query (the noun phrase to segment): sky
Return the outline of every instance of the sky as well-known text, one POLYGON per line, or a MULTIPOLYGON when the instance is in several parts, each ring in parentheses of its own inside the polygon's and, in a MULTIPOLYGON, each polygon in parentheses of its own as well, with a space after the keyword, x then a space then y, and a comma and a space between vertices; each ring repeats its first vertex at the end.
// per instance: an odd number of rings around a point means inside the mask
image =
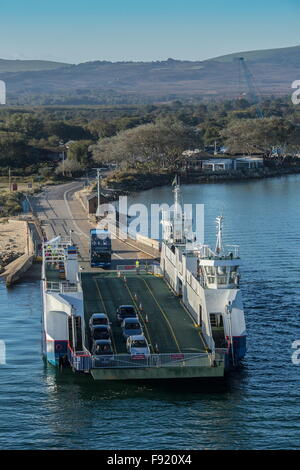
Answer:
POLYGON ((38 59, 77 63, 95 60, 108 60, 115 61, 132 60, 137 61, 164 60, 168 58, 194 60, 201 60, 234 52, 300 45, 299 22, 300 0, 138 0, 0 0, 0 58, 13 59, 38 59))

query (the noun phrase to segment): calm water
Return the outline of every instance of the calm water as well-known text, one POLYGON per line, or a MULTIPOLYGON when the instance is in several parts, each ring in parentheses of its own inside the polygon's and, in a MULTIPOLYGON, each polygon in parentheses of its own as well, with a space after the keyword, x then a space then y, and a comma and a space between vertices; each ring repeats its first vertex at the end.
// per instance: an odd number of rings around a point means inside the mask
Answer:
MULTIPOLYGON (((222 387, 206 389, 201 386, 184 384, 176 388, 165 385, 103 385, 92 382, 88 377, 76 378, 70 373, 57 374, 51 367, 46 367, 40 357, 40 326, 41 302, 38 281, 26 282, 8 291, 0 283, 0 338, 7 342, 7 366, 0 366, 0 448, 5 449, 127 449, 259 449, 300 448, 299 367, 291 363, 291 342, 300 338, 299 319, 300 295, 299 285, 300 271, 300 175, 282 178, 229 184, 187 186, 183 188, 184 201, 205 203, 206 230, 215 234, 214 217, 222 211, 226 222, 224 233, 227 242, 241 244, 243 261, 242 281, 248 332, 248 351, 243 370, 237 373, 222 387)), ((171 201, 170 188, 161 188, 138 195, 134 202, 152 202, 171 201)))

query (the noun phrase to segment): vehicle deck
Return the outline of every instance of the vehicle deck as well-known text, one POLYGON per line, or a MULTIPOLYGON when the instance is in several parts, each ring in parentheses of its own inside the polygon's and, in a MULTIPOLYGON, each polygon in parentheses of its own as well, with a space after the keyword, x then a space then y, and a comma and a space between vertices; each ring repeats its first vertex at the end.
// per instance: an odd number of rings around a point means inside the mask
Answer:
MULTIPOLYGON (((84 302, 85 319, 87 326, 92 313, 106 313, 111 323, 113 348, 116 354, 126 353, 126 348, 121 329, 117 324, 116 310, 119 305, 130 304, 135 306, 143 329, 150 346, 151 353, 157 352, 162 353, 195 353, 204 352, 206 348, 201 332, 194 324, 190 315, 162 278, 145 273, 138 274, 134 273, 126 273, 126 279, 124 276, 118 277, 117 272, 81 273, 84 302)), ((90 332, 87 327, 87 344, 91 344, 90 332)))
POLYGON ((46 268, 45 275, 46 273, 46 280, 50 282, 62 282, 65 280, 59 277, 59 271, 56 265, 49 263, 47 263, 46 268))

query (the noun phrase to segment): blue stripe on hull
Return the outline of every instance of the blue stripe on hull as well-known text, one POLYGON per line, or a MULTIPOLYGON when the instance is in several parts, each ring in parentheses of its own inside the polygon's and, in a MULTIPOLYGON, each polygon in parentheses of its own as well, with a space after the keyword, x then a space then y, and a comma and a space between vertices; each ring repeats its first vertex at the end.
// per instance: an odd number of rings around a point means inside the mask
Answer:
MULTIPOLYGON (((238 337, 233 337, 233 350, 234 362, 234 366, 238 366, 241 361, 244 357, 246 353, 246 335, 238 337)), ((225 361, 225 367, 228 368, 232 368, 233 366, 233 361, 232 352, 231 345, 226 356, 225 361)))

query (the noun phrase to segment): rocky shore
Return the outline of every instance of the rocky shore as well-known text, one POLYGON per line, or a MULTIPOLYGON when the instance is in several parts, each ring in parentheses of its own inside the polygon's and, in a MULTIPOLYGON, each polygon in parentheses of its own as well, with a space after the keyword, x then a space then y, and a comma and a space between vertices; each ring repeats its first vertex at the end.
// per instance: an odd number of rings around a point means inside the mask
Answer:
POLYGON ((0 274, 5 271, 5 267, 25 253, 26 245, 27 230, 26 223, 22 221, 15 219, 0 219, 0 274))
POLYGON ((24 254, 23 252, 13 251, 9 251, 3 252, 4 251, 0 252, 0 274, 1 274, 5 271, 5 267, 18 258, 24 254))

